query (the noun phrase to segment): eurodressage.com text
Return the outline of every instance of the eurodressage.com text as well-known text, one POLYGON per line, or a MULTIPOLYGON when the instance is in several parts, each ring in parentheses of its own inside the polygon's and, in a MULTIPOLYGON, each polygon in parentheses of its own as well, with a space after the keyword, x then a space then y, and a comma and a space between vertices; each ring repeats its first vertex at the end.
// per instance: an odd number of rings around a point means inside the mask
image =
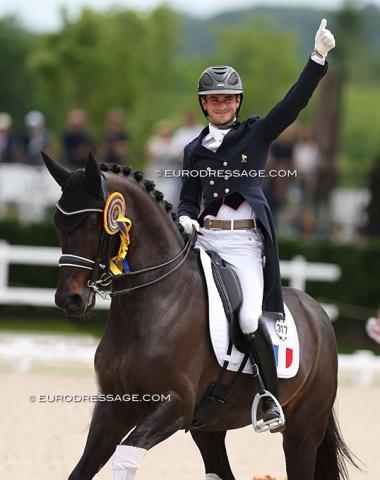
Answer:
POLYGON ((231 170, 227 169, 215 170, 210 169, 208 170, 177 170, 170 169, 166 170, 155 170, 155 176, 159 178, 163 177, 166 178, 184 178, 182 177, 203 178, 209 177, 216 178, 241 178, 245 177, 254 178, 258 177, 263 178, 285 178, 298 177, 298 170, 272 170, 268 171, 264 170, 231 170))
POLYGON ((170 394, 130 394, 116 395, 99 393, 97 394, 47 394, 29 395, 29 402, 48 403, 80 403, 87 402, 91 403, 98 402, 157 402, 170 401, 171 399, 170 394))

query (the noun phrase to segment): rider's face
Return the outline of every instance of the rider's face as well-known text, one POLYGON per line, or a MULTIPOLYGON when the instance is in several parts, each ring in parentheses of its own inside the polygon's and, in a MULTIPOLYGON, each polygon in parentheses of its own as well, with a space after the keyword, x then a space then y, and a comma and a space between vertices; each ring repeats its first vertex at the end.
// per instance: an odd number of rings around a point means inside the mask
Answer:
POLYGON ((203 105, 204 110, 207 110, 208 116, 211 122, 217 125, 221 125, 229 123, 233 121, 236 115, 237 110, 240 104, 241 95, 229 94, 209 94, 201 97, 202 107, 203 105))

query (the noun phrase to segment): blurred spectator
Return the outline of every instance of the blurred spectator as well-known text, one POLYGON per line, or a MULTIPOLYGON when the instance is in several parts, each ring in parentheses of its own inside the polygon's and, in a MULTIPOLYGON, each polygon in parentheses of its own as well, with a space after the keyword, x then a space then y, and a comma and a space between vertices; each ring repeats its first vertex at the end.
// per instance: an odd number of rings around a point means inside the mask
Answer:
POLYGON ((23 151, 23 157, 24 163, 31 165, 43 165, 41 154, 42 150, 49 153, 50 147, 50 137, 45 125, 45 119, 43 114, 39 111, 33 110, 28 113, 25 117, 25 132, 22 139, 23 151))
POLYGON ((376 319, 376 317, 370 317, 366 322, 366 331, 369 337, 371 338, 379 344, 380 344, 380 311, 376 319))
MULTIPOLYGON (((271 211, 275 225, 278 227, 279 221, 279 216, 280 208, 282 204, 280 198, 279 193, 277 190, 277 184, 274 178, 267 176, 263 182, 263 191, 266 197, 271 210, 271 211)), ((267 171, 273 170, 274 162, 274 158, 270 150, 269 153, 267 163, 267 171)))
POLYGON ((173 150, 176 156, 178 156, 179 161, 179 165, 182 166, 183 156, 184 147, 194 139, 199 136, 200 133, 205 126, 197 122, 197 117, 193 111, 185 111, 183 118, 183 126, 177 129, 174 134, 172 140, 173 146, 173 150))
POLYGON ((73 109, 67 114, 66 128, 62 136, 62 141, 65 155, 65 159, 68 167, 73 170, 84 167, 87 160, 89 151, 94 149, 94 147, 91 136, 88 130, 86 111, 79 109, 73 109))
POLYGON ((166 199, 171 203, 175 201, 176 184, 175 179, 172 174, 176 161, 176 156, 172 141, 173 131, 171 123, 166 120, 159 120, 154 126, 154 134, 148 139, 145 151, 146 163, 146 175, 155 182, 156 188, 164 193, 166 199))
POLYGON ((155 176, 156 170, 161 170, 171 167, 174 161, 175 156, 172 143, 173 132, 171 123, 166 120, 159 120, 154 126, 154 134, 148 139, 145 152, 146 152, 146 168, 151 176, 155 176))
POLYGON ((300 193, 298 201, 298 228, 301 233, 312 234, 315 228, 315 216, 314 195, 316 175, 316 171, 318 165, 319 149, 315 141, 312 129, 308 126, 302 127, 299 139, 294 148, 294 162, 297 173, 299 184, 300 193))
POLYGON ((374 166, 370 172, 369 177, 369 182, 370 200, 367 208, 368 222, 366 228, 365 228, 367 236, 372 237, 376 237, 380 236, 380 187, 379 189, 380 181, 380 153, 376 158, 374 166))
POLYGON ((18 153, 18 147, 16 139, 11 130, 12 123, 12 119, 10 115, 5 112, 1 112, 0 115, 0 163, 12 163, 17 161, 18 153))
POLYGON ((107 115, 106 120, 106 130, 102 141, 100 145, 100 153, 105 163, 127 164, 130 160, 130 150, 129 137, 125 131, 124 122, 124 113, 122 109, 111 109, 107 115))
POLYGON ((205 126, 197 122, 197 117, 193 111, 185 111, 183 118, 183 125, 175 131, 172 140, 173 162, 172 168, 175 170, 175 178, 173 178, 173 197, 171 202, 175 208, 178 207, 180 191, 182 183, 182 179, 179 173, 182 168, 184 150, 185 146, 198 136, 204 127, 205 126))
POLYGON ((296 128, 292 123, 272 145, 268 157, 268 169, 272 173, 264 180, 263 189, 268 201, 277 229, 282 230, 289 226, 290 221, 288 217, 289 213, 287 210, 288 206, 288 191, 290 180, 289 176, 282 173, 295 170, 294 161, 294 149, 296 141, 296 128))

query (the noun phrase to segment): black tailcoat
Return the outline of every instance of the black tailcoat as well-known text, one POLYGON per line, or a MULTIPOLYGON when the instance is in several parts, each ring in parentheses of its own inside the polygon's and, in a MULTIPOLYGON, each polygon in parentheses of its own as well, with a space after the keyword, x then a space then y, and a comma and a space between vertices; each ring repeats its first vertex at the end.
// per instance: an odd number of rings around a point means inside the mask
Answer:
POLYGON ((202 193, 205 209, 213 202, 238 192, 242 195, 252 208, 264 226, 264 234, 266 242, 264 276, 263 312, 284 313, 278 252, 274 224, 270 209, 262 189, 268 153, 272 142, 290 125, 294 122, 302 109, 306 106, 318 84, 327 71, 327 63, 323 66, 309 59, 298 80, 280 102, 264 117, 253 115, 243 122, 238 122, 226 135, 221 145, 215 153, 202 146, 202 140, 209 132, 208 125, 199 136, 186 146, 184 151, 182 187, 178 212, 179 216, 186 215, 193 219, 197 219, 201 209, 202 193))

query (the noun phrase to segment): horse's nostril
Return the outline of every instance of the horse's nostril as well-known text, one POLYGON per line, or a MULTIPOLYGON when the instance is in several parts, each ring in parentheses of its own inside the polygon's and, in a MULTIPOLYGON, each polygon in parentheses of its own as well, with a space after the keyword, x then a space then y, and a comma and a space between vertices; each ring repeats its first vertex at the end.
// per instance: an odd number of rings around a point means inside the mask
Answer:
POLYGON ((71 308, 79 306, 82 302, 80 295, 76 294, 72 295, 71 295, 67 300, 65 304, 66 306, 71 308))
POLYGON ((58 307, 63 309, 67 314, 75 314, 82 313, 85 309, 85 304, 81 296, 81 295, 73 293, 61 294, 56 293, 55 298, 55 302, 58 307))

